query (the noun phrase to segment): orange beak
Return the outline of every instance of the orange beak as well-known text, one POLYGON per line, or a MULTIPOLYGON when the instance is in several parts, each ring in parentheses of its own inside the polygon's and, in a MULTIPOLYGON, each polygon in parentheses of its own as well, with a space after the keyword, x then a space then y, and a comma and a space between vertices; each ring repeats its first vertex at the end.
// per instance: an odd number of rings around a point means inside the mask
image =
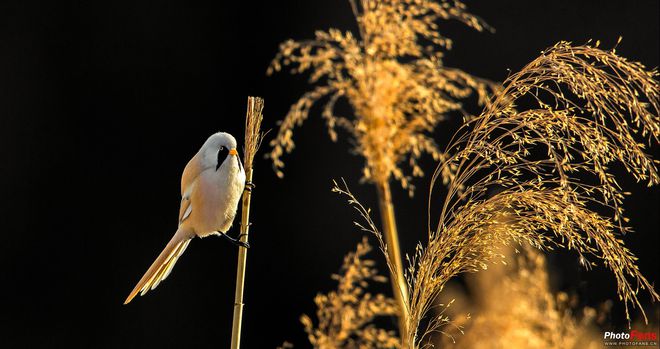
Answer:
POLYGON ((238 154, 237 150, 234 148, 233 148, 229 150, 229 155, 232 155, 237 156, 238 154))

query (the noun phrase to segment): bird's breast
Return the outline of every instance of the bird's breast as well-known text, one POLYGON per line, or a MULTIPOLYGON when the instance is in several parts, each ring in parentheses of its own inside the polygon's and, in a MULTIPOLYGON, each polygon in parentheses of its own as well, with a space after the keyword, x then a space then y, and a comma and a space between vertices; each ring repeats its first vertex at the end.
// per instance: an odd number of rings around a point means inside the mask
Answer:
POLYGON ((230 166, 233 164, 224 164, 216 171, 212 169, 203 172, 199 179, 200 182, 198 187, 199 195, 195 195, 199 198, 199 215, 196 230, 198 236, 203 237, 216 233, 217 231, 226 232, 232 225, 242 193, 245 181, 245 174, 236 162, 235 166, 230 166))

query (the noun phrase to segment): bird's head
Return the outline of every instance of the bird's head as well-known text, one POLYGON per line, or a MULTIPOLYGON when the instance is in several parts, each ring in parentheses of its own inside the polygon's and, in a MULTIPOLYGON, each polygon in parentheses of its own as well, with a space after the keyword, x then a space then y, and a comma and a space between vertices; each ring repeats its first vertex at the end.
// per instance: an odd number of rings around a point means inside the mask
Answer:
POLYGON ((228 133, 223 132, 219 132, 210 136, 206 141, 200 150, 202 164, 202 168, 213 168, 217 171, 226 161, 234 157, 238 160, 237 144, 236 139, 228 133))

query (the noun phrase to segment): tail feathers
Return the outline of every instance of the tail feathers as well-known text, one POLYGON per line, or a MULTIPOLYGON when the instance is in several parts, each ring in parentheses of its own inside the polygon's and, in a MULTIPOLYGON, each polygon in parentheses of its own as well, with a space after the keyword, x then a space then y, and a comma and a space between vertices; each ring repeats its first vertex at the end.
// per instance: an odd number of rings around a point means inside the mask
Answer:
POLYGON ((146 287, 142 290, 141 295, 143 295, 149 290, 153 290, 159 285, 161 281, 165 280, 169 275, 178 259, 183 253, 191 240, 185 240, 177 246, 170 259, 160 270, 154 277, 152 283, 151 287, 144 286, 146 287))
POLYGON ((159 284, 163 280, 169 275, 178 259, 185 250, 190 242, 190 238, 183 237, 177 232, 164 249, 137 284, 126 299, 124 304, 128 304, 137 294, 143 295, 149 291, 155 289, 159 284))

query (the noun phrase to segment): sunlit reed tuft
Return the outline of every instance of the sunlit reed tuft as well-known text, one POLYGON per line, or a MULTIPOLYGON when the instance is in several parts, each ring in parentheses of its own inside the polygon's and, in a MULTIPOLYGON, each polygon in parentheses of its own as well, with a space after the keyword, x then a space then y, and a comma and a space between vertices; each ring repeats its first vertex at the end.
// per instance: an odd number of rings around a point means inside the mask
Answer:
POLYGON ((261 124, 263 120, 263 113, 264 99, 257 97, 248 97, 248 107, 245 126, 244 158, 244 167, 247 169, 252 169, 254 158, 262 142, 264 134, 261 131, 261 124))
POLYGON ((345 256, 340 274, 332 276, 338 283, 337 291, 317 295, 314 301, 317 307, 317 325, 307 314, 300 317, 311 344, 318 349, 336 349, 343 348, 352 349, 399 348, 400 341, 394 332, 376 327, 373 323, 378 317, 393 316, 399 311, 395 300, 380 294, 372 294, 365 291, 370 282, 387 282, 387 278, 380 276, 374 266, 375 262, 364 257, 372 250, 365 237, 358 245, 356 251, 345 256))
MULTIPOLYGON (((577 252, 580 263, 587 269, 602 262, 614 275, 620 300, 625 304, 627 318, 630 322, 629 306, 638 307, 646 319, 638 297, 640 290, 646 290, 654 301, 660 297, 636 265, 636 258, 620 238, 628 231, 622 207, 624 193, 609 168, 614 165, 621 166, 637 180, 652 186, 660 181, 655 162, 644 152, 645 146, 639 139, 656 143, 660 134, 660 101, 656 70, 649 71, 641 64, 616 55, 615 51, 598 49, 599 43, 576 46, 561 41, 505 81, 503 89, 477 118, 469 120, 456 134, 445 151, 451 156, 435 170, 429 196, 429 239, 426 247, 418 245, 406 274, 410 293, 407 337, 402 338, 402 348, 419 348, 426 336, 446 323, 446 317, 432 316, 426 327, 420 327, 449 279, 461 273, 480 271, 505 258, 498 246, 523 242, 540 249, 566 248, 577 252), (434 185, 447 166, 455 166, 455 175, 449 183, 445 200, 436 200, 433 194, 434 185), (439 220, 435 228, 430 228, 433 215, 439 220)), ((376 231, 371 224, 368 231, 376 231)))
POLYGON ((608 306, 611 302, 604 303, 598 310, 590 307, 579 308, 577 304, 578 298, 563 292, 554 292, 550 286, 550 279, 545 257, 543 253, 527 245, 504 247, 503 252, 509 262, 505 265, 494 265, 486 272, 477 273, 466 277, 467 292, 457 290, 456 285, 450 284, 442 292, 441 299, 456 298, 456 303, 451 314, 452 320, 465 326, 465 335, 443 336, 436 336, 438 347, 452 349, 488 349, 492 348, 537 349, 594 349, 603 347, 602 334, 597 325, 608 315, 608 306), (468 321, 461 317, 461 313, 469 313, 473 315, 468 321))
POLYGON ((289 65, 294 73, 310 72, 310 83, 316 86, 306 93, 293 105, 281 124, 277 135, 271 142, 272 150, 269 155, 280 177, 284 166, 282 155, 294 149, 293 130, 307 118, 313 105, 323 101, 322 116, 326 122, 331 139, 336 140, 338 127, 348 132, 355 147, 354 152, 365 157, 364 179, 378 183, 387 181, 393 176, 406 188, 412 189, 409 179, 400 165, 406 158, 414 176, 421 176, 423 172, 416 162, 423 153, 431 154, 438 161, 444 156, 428 133, 450 112, 462 109, 459 99, 465 98, 476 92, 480 103, 484 104, 494 85, 457 69, 445 67, 442 60, 445 50, 451 49, 452 41, 438 33, 437 20, 457 20, 479 31, 488 28, 481 20, 466 11, 465 5, 457 1, 405 0, 351 0, 351 4, 359 29, 359 35, 334 29, 316 31, 314 39, 302 41, 289 40, 283 43, 268 72, 279 71, 289 65), (353 118, 335 115, 335 103, 346 98, 353 110, 353 118))
MULTIPOLYGON (((660 131, 658 84, 655 71, 648 71, 641 65, 591 45, 574 46, 566 42, 560 42, 505 81, 503 90, 480 116, 462 127, 446 150, 453 155, 435 171, 434 182, 440 175, 444 166, 455 164, 456 175, 442 204, 436 228, 430 231, 428 247, 417 249, 411 268, 411 328, 417 328, 433 300, 449 278, 459 273, 487 268, 487 263, 502 257, 496 247, 498 243, 525 242, 539 248, 559 247, 577 251, 581 263, 588 268, 600 260, 612 271, 616 279, 620 299, 624 301, 628 318, 628 304, 639 306, 638 291, 645 288, 656 301, 659 296, 635 264, 636 259, 618 236, 628 231, 622 205, 624 194, 608 167, 618 162, 639 181, 646 181, 648 185, 657 184, 659 179, 655 163, 644 151, 645 145, 635 140, 635 136, 657 141, 660 131), (534 107, 519 111, 514 108, 516 102, 533 103, 534 107), (501 188, 497 194, 487 198, 487 189, 501 188), (507 219, 507 225, 492 225, 499 219, 507 219)), ((411 345, 419 339, 412 337, 407 340, 411 345)), ((430 199, 429 217, 434 208, 430 199)))

